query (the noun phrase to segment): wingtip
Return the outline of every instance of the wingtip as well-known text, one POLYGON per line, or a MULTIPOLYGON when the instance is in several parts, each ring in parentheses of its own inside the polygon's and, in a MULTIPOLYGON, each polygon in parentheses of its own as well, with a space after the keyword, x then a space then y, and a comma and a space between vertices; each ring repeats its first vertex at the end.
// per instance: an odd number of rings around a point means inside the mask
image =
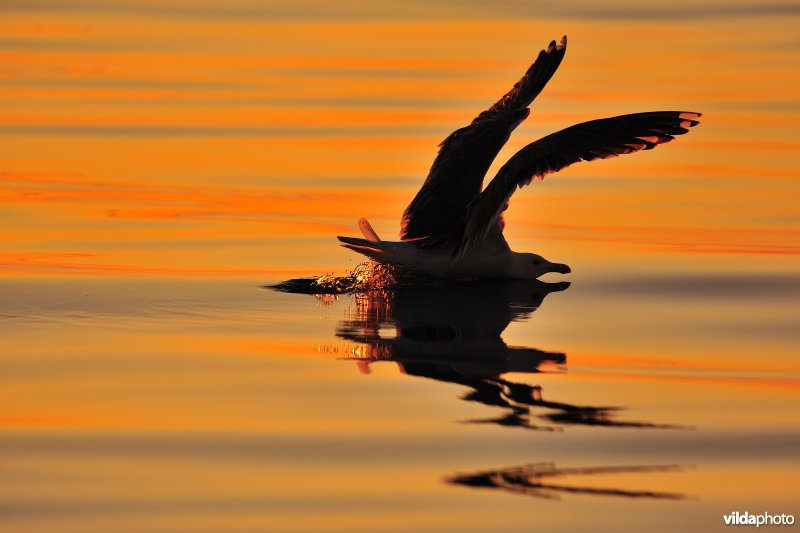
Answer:
POLYGON ((360 230, 365 238, 369 241, 374 242, 380 242, 380 239, 377 234, 374 230, 369 222, 366 218, 360 218, 358 221, 358 225, 360 230))
POLYGON ((678 117, 681 121, 679 125, 683 129, 687 130, 696 126, 700 123, 699 119, 702 115, 701 113, 693 112, 679 112, 678 117))
POLYGON ((565 34, 558 43, 554 39, 550 42, 545 51, 546 53, 550 53, 563 51, 566 47, 567 43, 567 37, 565 34))

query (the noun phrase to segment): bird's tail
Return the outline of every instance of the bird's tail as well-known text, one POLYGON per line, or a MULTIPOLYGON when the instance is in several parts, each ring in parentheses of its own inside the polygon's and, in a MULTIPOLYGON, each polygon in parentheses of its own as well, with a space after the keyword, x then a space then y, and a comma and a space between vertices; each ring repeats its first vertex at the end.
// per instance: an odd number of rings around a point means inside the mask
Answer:
POLYGON ((358 220, 358 225, 365 239, 350 237, 338 236, 337 238, 343 243, 342 246, 362 254, 376 261, 383 263, 389 262, 389 255, 386 247, 386 243, 383 243, 366 218, 362 218, 358 220))
POLYGON ((377 242, 359 238, 338 236, 338 240, 342 243, 342 246, 349 249, 362 254, 378 262, 383 263, 391 262, 389 253, 382 241, 377 242))

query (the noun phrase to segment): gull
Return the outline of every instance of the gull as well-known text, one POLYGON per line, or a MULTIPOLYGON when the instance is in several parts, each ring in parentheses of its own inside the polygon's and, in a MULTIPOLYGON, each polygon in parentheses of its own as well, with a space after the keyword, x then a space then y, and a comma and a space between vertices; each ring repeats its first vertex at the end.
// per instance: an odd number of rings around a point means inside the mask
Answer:
POLYGON ((525 146, 505 163, 491 182, 483 189, 484 176, 515 128, 529 116, 529 107, 559 67, 566 51, 567 39, 565 35, 558 44, 554 40, 543 50, 521 79, 497 102, 477 116, 470 124, 451 133, 439 146, 439 151, 424 183, 402 215, 400 241, 382 241, 365 218, 358 221, 364 238, 338 236, 343 246, 381 263, 399 266, 410 271, 441 277, 464 279, 496 278, 533 279, 550 272, 570 273, 569 265, 551 262, 536 254, 513 252, 503 236, 503 215, 515 190, 577 162, 608 158, 652 148, 685 133, 698 124, 700 113, 681 111, 656 111, 630 114, 584 122, 546 136, 525 146))

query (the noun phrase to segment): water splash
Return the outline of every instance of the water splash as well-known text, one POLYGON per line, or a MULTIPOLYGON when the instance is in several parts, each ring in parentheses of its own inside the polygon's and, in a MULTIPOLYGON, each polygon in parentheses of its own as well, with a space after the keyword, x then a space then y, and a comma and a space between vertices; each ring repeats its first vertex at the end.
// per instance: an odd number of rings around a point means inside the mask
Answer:
POLYGON ((330 272, 317 277, 293 279, 282 282, 269 288, 285 292, 318 295, 331 295, 360 293, 378 290, 388 290, 409 282, 412 277, 397 266, 369 262, 365 262, 358 265, 344 276, 336 276, 330 272))

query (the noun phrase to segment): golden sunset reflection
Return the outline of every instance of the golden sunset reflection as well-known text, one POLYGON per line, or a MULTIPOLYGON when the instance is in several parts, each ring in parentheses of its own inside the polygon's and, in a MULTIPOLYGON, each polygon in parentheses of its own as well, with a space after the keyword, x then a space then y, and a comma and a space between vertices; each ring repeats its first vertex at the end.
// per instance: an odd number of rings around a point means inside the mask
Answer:
POLYGON ((163 1, 55 2, 32 0, 0 4, 0 381, 0 529, 17 532, 72 531, 716 531, 730 512, 796 513, 800 398, 800 277, 799 9, 790 3, 729 2, 611 3, 429 2, 259 2, 163 1), (701 125, 655 150, 572 166, 516 193, 504 218, 510 247, 571 265, 572 274, 547 274, 539 281, 410 286, 338 245, 336 235, 358 235, 357 219, 366 216, 382 239, 397 240, 401 214, 426 177, 440 142, 502 96, 550 40, 570 36, 565 60, 493 164, 487 178, 527 143, 576 123, 635 112, 670 109, 702 112, 701 125), (290 279, 331 289, 315 296, 264 289, 290 279))

